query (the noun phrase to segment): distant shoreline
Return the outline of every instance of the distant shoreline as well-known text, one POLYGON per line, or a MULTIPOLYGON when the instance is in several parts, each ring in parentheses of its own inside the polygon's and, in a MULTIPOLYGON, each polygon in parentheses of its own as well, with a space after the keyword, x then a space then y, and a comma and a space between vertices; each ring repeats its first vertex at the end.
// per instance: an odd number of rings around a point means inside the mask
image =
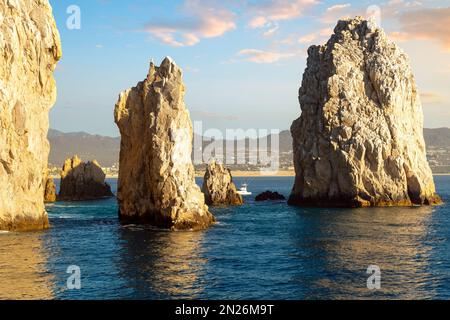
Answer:
MULTIPOLYGON (((295 171, 283 170, 275 173, 265 173, 261 171, 232 171, 231 173, 233 177, 295 177, 295 171)), ((433 176, 450 176, 450 173, 435 173, 437 174, 433 174, 433 176)), ((107 180, 108 179, 117 179, 119 175, 106 175, 107 180)), ((196 172, 194 177, 200 177, 202 178, 204 174, 200 172, 196 172)), ((50 175, 51 178, 55 179, 59 179, 61 177, 58 175, 50 175)))
MULTIPOLYGON (((235 171, 231 171, 232 176, 235 177, 295 177, 295 172, 290 170, 281 170, 274 172, 266 172, 258 170, 256 171, 245 171, 237 170, 235 171)), ((203 177, 204 173, 196 172, 196 177, 203 177)))

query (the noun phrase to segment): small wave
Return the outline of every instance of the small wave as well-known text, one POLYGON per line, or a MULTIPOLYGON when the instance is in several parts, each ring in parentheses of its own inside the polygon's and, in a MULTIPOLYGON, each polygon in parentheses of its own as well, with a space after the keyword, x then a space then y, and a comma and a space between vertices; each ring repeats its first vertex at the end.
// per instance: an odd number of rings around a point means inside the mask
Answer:
POLYGON ((6 234, 10 232, 8 231, 4 231, 0 230, 0 234, 6 234))

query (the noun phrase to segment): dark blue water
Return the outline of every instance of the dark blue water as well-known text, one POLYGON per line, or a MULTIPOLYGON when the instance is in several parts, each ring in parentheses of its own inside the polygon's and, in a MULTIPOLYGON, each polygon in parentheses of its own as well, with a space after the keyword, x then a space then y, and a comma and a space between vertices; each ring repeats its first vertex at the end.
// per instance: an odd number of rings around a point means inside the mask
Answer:
MULTIPOLYGON (((331 209, 309 209, 289 207, 283 202, 256 203, 248 197, 243 207, 211 209, 219 222, 209 230, 198 232, 169 232, 138 226, 121 226, 117 219, 117 206, 114 199, 94 202, 50 204, 48 208, 52 228, 48 231, 28 233, 6 233, 0 235, 0 298, 115 299, 174 299, 178 298, 199 299, 329 299, 362 298, 450 299, 450 206, 411 208, 331 209), (82 288, 78 290, 67 290, 67 268, 72 264, 80 267, 82 288), (381 290, 367 289, 368 265, 378 265, 381 271, 381 290)), ((249 190, 255 194, 270 189, 288 195, 293 182, 292 178, 279 177, 273 178, 250 178, 249 190)), ((450 176, 437 176, 435 179, 438 191, 446 203, 450 203, 450 176)), ((235 178, 237 185, 249 179, 235 178)), ((114 190, 116 186, 115 180, 110 180, 114 190)))

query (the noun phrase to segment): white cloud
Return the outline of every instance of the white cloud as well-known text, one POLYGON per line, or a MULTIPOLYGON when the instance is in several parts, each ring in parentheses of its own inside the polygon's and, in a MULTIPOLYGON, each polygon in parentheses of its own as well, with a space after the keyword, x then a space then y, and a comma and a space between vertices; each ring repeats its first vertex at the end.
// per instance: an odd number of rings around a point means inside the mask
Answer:
POLYGON ((325 12, 321 17, 320 20, 322 23, 329 24, 334 24, 339 20, 354 15, 353 10, 351 10, 351 5, 350 3, 346 3, 344 4, 338 4, 327 8, 325 12))
POLYGON ((345 3, 347 4, 340 4, 334 5, 330 7, 328 7, 326 11, 328 12, 332 12, 339 11, 346 8, 350 7, 352 5, 349 3, 345 3))
POLYGON ((239 119, 237 116, 233 115, 226 115, 208 111, 202 110, 194 110, 193 109, 192 114, 195 118, 208 119, 222 120, 229 121, 235 121, 239 119))
POLYGON ((279 25, 276 23, 271 23, 268 25, 269 29, 263 33, 263 36, 266 37, 270 37, 274 35, 279 28, 279 25))

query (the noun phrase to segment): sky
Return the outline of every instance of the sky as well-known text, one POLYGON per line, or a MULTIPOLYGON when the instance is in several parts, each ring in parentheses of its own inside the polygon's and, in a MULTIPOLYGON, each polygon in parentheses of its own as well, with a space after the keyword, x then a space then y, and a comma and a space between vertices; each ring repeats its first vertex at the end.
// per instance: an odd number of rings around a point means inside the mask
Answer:
POLYGON ((307 49, 310 45, 326 43, 339 19, 358 15, 375 17, 388 35, 409 55, 422 99, 426 127, 450 127, 450 0, 335 1, 315 0, 172 0, 50 0, 61 37, 63 56, 55 72, 58 90, 57 101, 50 114, 50 127, 66 132, 84 131, 88 133, 115 136, 120 135, 113 119, 113 112, 119 93, 145 79, 151 58, 159 65, 165 56, 171 56, 182 69, 187 90, 185 100, 193 121, 202 121, 202 133, 209 129, 273 129, 286 130, 300 114, 298 91, 306 64, 307 49))

